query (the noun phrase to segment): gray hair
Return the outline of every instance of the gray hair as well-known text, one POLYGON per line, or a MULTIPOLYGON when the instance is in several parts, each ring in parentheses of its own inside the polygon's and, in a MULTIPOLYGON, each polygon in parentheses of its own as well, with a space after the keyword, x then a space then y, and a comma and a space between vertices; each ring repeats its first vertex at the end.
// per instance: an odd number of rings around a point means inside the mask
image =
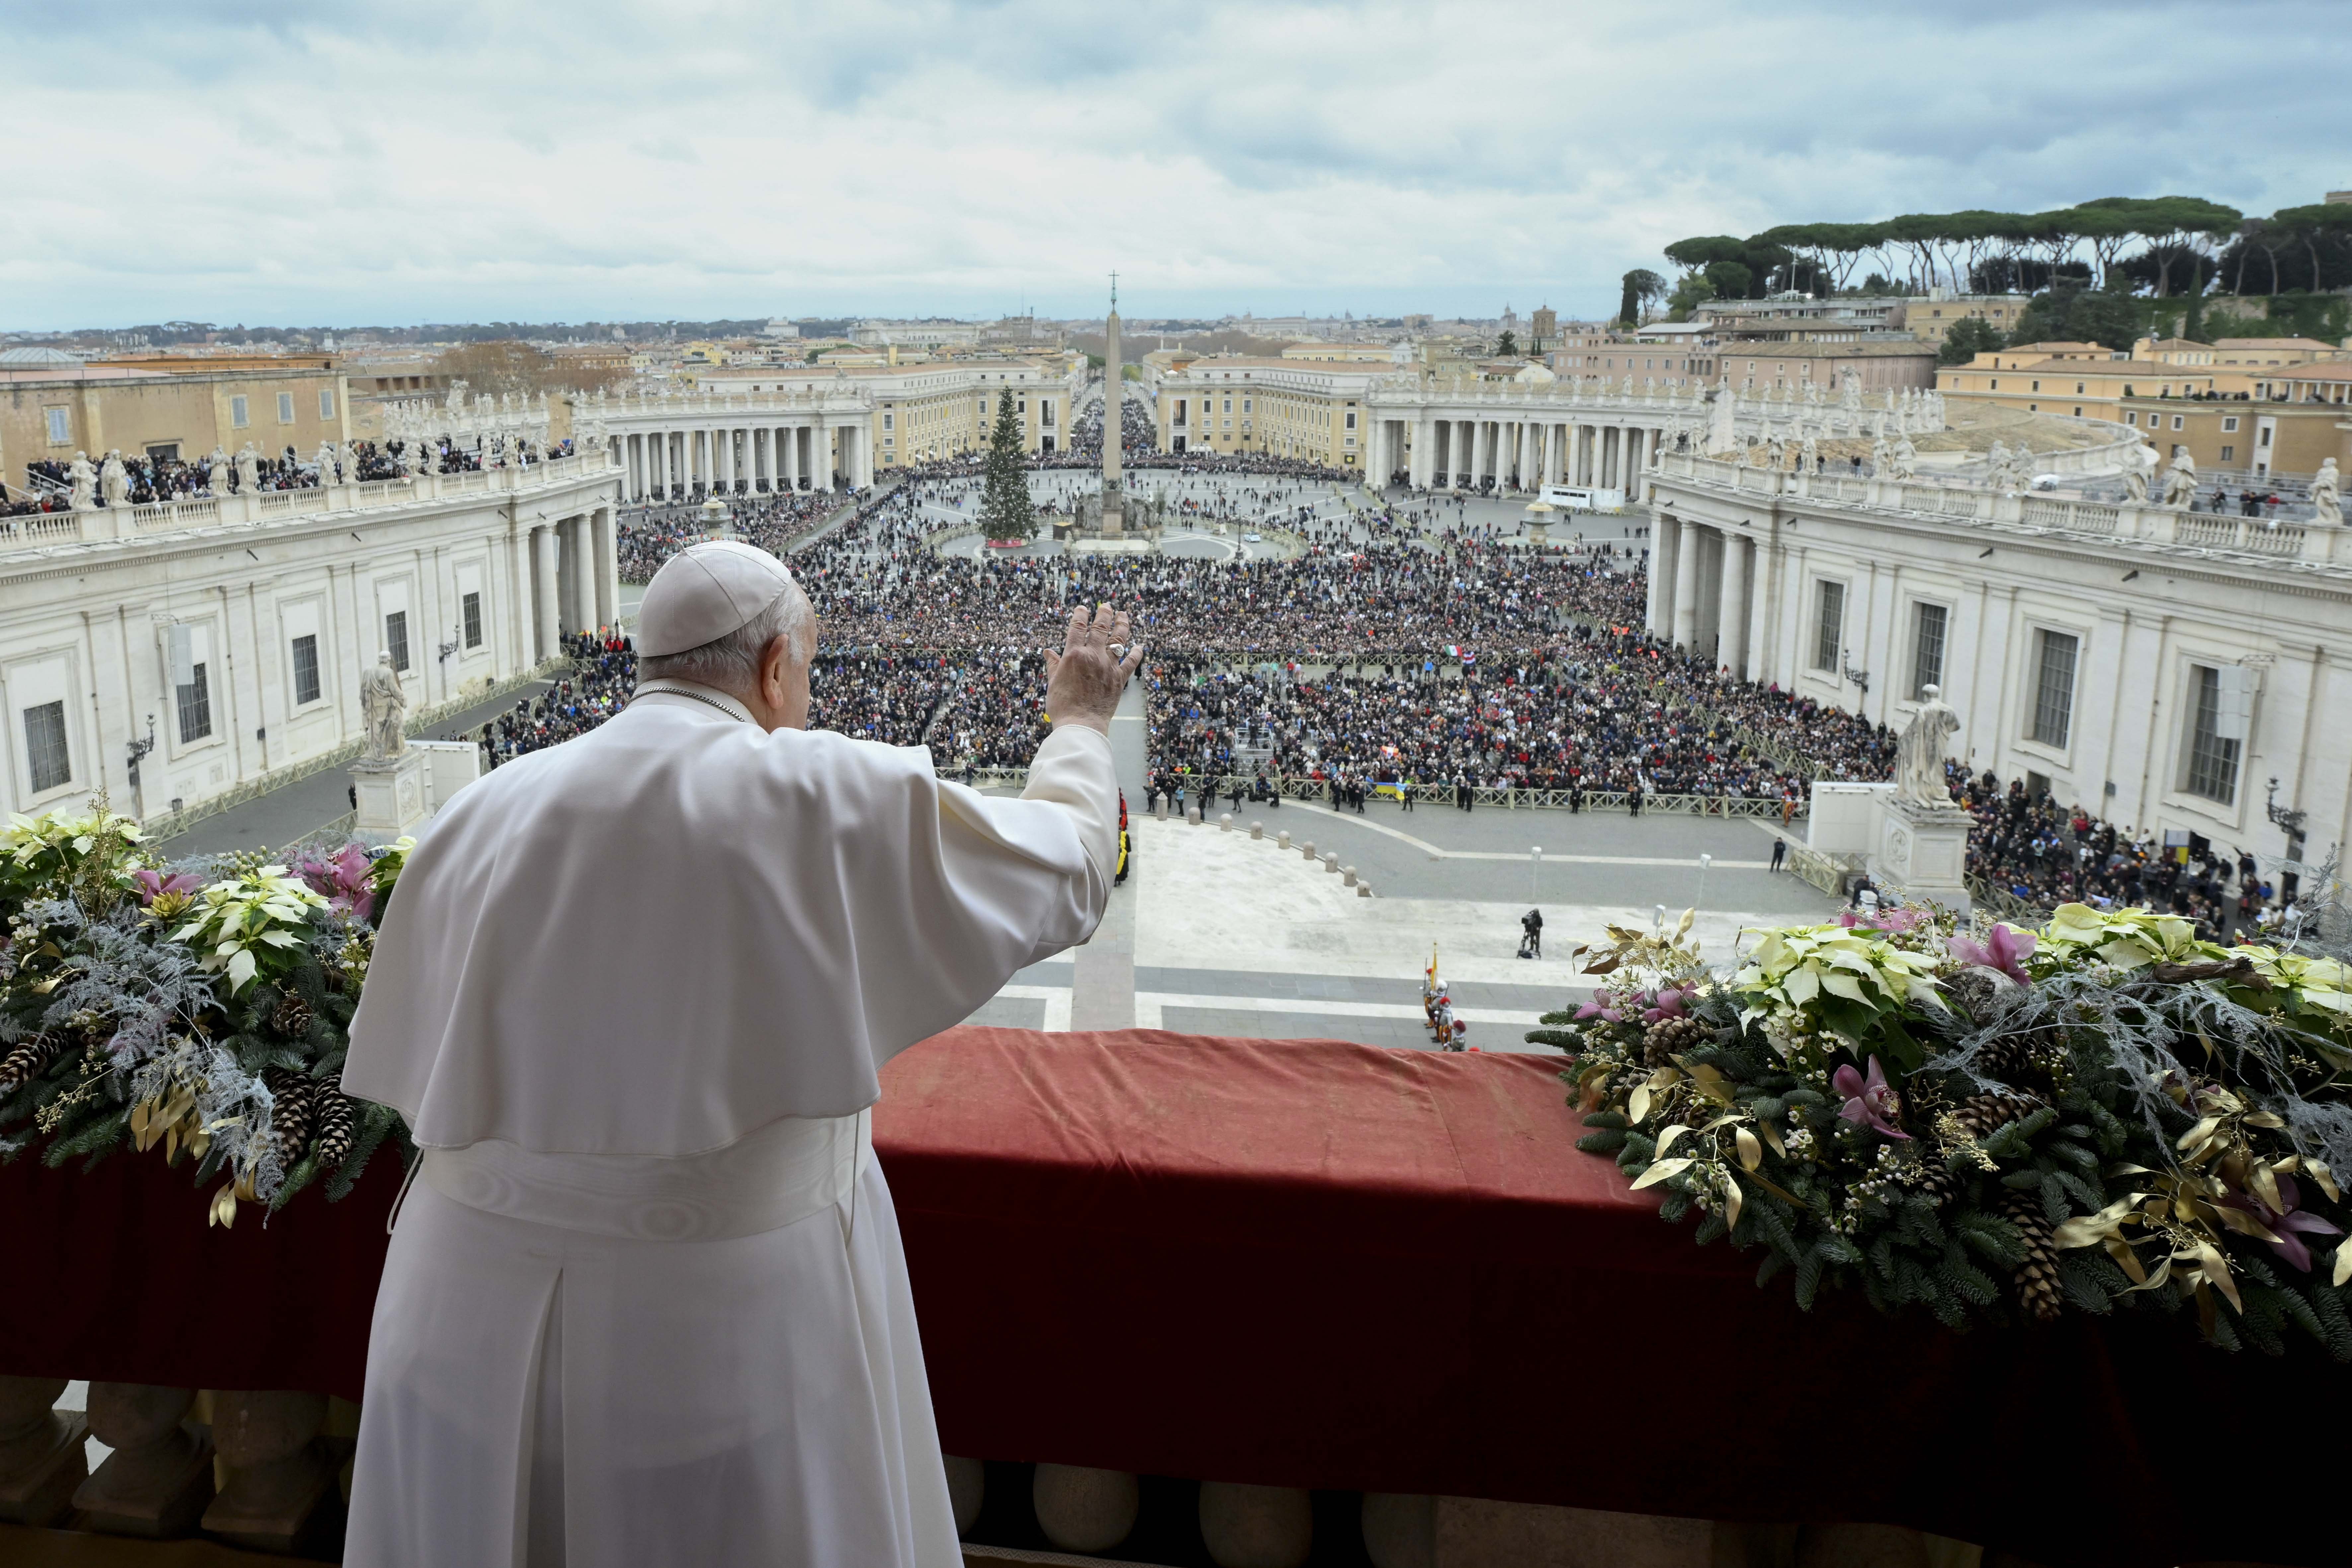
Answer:
POLYGON ((638 668, 639 680, 678 679, 740 694, 756 686, 761 657, 777 637, 786 637, 795 658, 804 666, 814 653, 814 624, 811 605, 796 582, 787 586, 770 605, 738 629, 714 640, 675 654, 641 657, 638 668))

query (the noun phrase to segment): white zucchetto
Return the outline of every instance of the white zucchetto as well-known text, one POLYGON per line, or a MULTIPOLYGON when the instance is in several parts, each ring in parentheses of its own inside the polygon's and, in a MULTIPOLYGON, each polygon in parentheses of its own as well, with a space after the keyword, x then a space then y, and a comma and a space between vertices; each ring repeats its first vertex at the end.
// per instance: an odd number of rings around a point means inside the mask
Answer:
POLYGON ((655 574, 645 592, 639 613, 635 651, 645 657, 665 657, 703 646, 742 628, 794 585, 790 571, 774 556, 751 545, 733 541, 712 541, 695 544, 669 559, 655 574))

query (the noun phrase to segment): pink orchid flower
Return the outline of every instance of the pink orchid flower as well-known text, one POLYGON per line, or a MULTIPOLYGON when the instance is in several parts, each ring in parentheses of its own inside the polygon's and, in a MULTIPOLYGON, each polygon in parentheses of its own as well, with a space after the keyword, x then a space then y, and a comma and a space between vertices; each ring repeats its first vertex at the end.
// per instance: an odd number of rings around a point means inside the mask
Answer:
POLYGON ((1654 1024, 1664 1019, 1685 1016, 1687 1011, 1686 1004, 1693 992, 1688 988, 1666 987, 1659 992, 1641 1015, 1643 1024, 1654 1024))
POLYGON ((1834 1091, 1847 1098, 1839 1114, 1845 1119, 1868 1127, 1890 1139, 1909 1141, 1909 1137, 1894 1123, 1899 1110, 1899 1098, 1886 1082, 1879 1059, 1874 1055, 1869 1060, 1867 1080, 1850 1065, 1842 1065, 1832 1078, 1834 1091))
POLYGON ((1929 917, 1926 910, 1907 908, 1883 908, 1868 917, 1860 917, 1851 910, 1841 912, 1837 923, 1848 929, 1859 928, 1881 931, 1892 934, 1906 932, 1927 922, 1929 917))
POLYGON ((370 880, 372 863, 364 847, 352 843, 325 860, 307 859, 296 869, 310 889, 329 899, 331 907, 363 921, 372 913, 375 894, 370 880))
POLYGON ((1962 962, 1997 971, 2021 984, 2030 982, 2023 963, 2034 950, 2038 940, 2035 934, 2001 922, 1994 924, 1985 942, 1957 935, 1947 940, 1949 952, 1962 962))
POLYGON ((2342 1235, 2340 1228, 2322 1216, 2300 1210, 2300 1188, 2292 1176, 2283 1173, 2274 1176, 2284 1208, 2274 1212, 2259 1198, 2250 1195, 2225 1198, 2227 1205, 2250 1213, 2277 1238, 2268 1243, 2278 1256, 2306 1274, 2312 1268, 2312 1257, 2297 1233, 2312 1235, 2342 1235))
POLYGON ((132 872, 142 907, 152 906, 157 898, 169 893, 193 893, 203 886, 202 878, 190 873, 163 874, 143 867, 132 872))

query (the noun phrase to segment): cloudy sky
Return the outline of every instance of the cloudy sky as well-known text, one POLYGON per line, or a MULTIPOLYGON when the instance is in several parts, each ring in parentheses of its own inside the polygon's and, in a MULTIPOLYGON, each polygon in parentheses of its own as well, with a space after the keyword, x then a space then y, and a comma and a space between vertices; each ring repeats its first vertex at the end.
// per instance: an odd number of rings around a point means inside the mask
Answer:
POLYGON ((2352 184, 2352 142, 2331 127, 2351 49, 2344 1, 1989 0, 1935 6, 1859 0, 1332 4, 1203 0, 1181 6, 1097 0, 791 0, 345 5, 294 0, 0 1, 0 57, 11 59, 12 189, 0 258, 0 331, 118 325, 169 319, 331 324, 465 320, 1096 311, 1113 268, 1130 315, 1557 309, 1585 315, 1613 305, 1619 276, 1680 236, 1961 207, 2037 209, 2103 195, 2196 194, 2263 213, 2352 184))

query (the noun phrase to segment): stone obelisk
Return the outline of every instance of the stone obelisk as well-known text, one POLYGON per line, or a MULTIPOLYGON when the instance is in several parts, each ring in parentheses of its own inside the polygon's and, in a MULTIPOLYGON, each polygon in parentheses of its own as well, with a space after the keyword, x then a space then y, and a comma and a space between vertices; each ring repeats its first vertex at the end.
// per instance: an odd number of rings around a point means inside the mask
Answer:
POLYGON ((1102 452, 1101 534, 1113 538, 1122 532, 1123 500, 1121 469, 1123 384, 1121 380, 1120 321, 1116 303, 1116 273, 1111 274, 1110 307, 1107 317, 1102 452))

